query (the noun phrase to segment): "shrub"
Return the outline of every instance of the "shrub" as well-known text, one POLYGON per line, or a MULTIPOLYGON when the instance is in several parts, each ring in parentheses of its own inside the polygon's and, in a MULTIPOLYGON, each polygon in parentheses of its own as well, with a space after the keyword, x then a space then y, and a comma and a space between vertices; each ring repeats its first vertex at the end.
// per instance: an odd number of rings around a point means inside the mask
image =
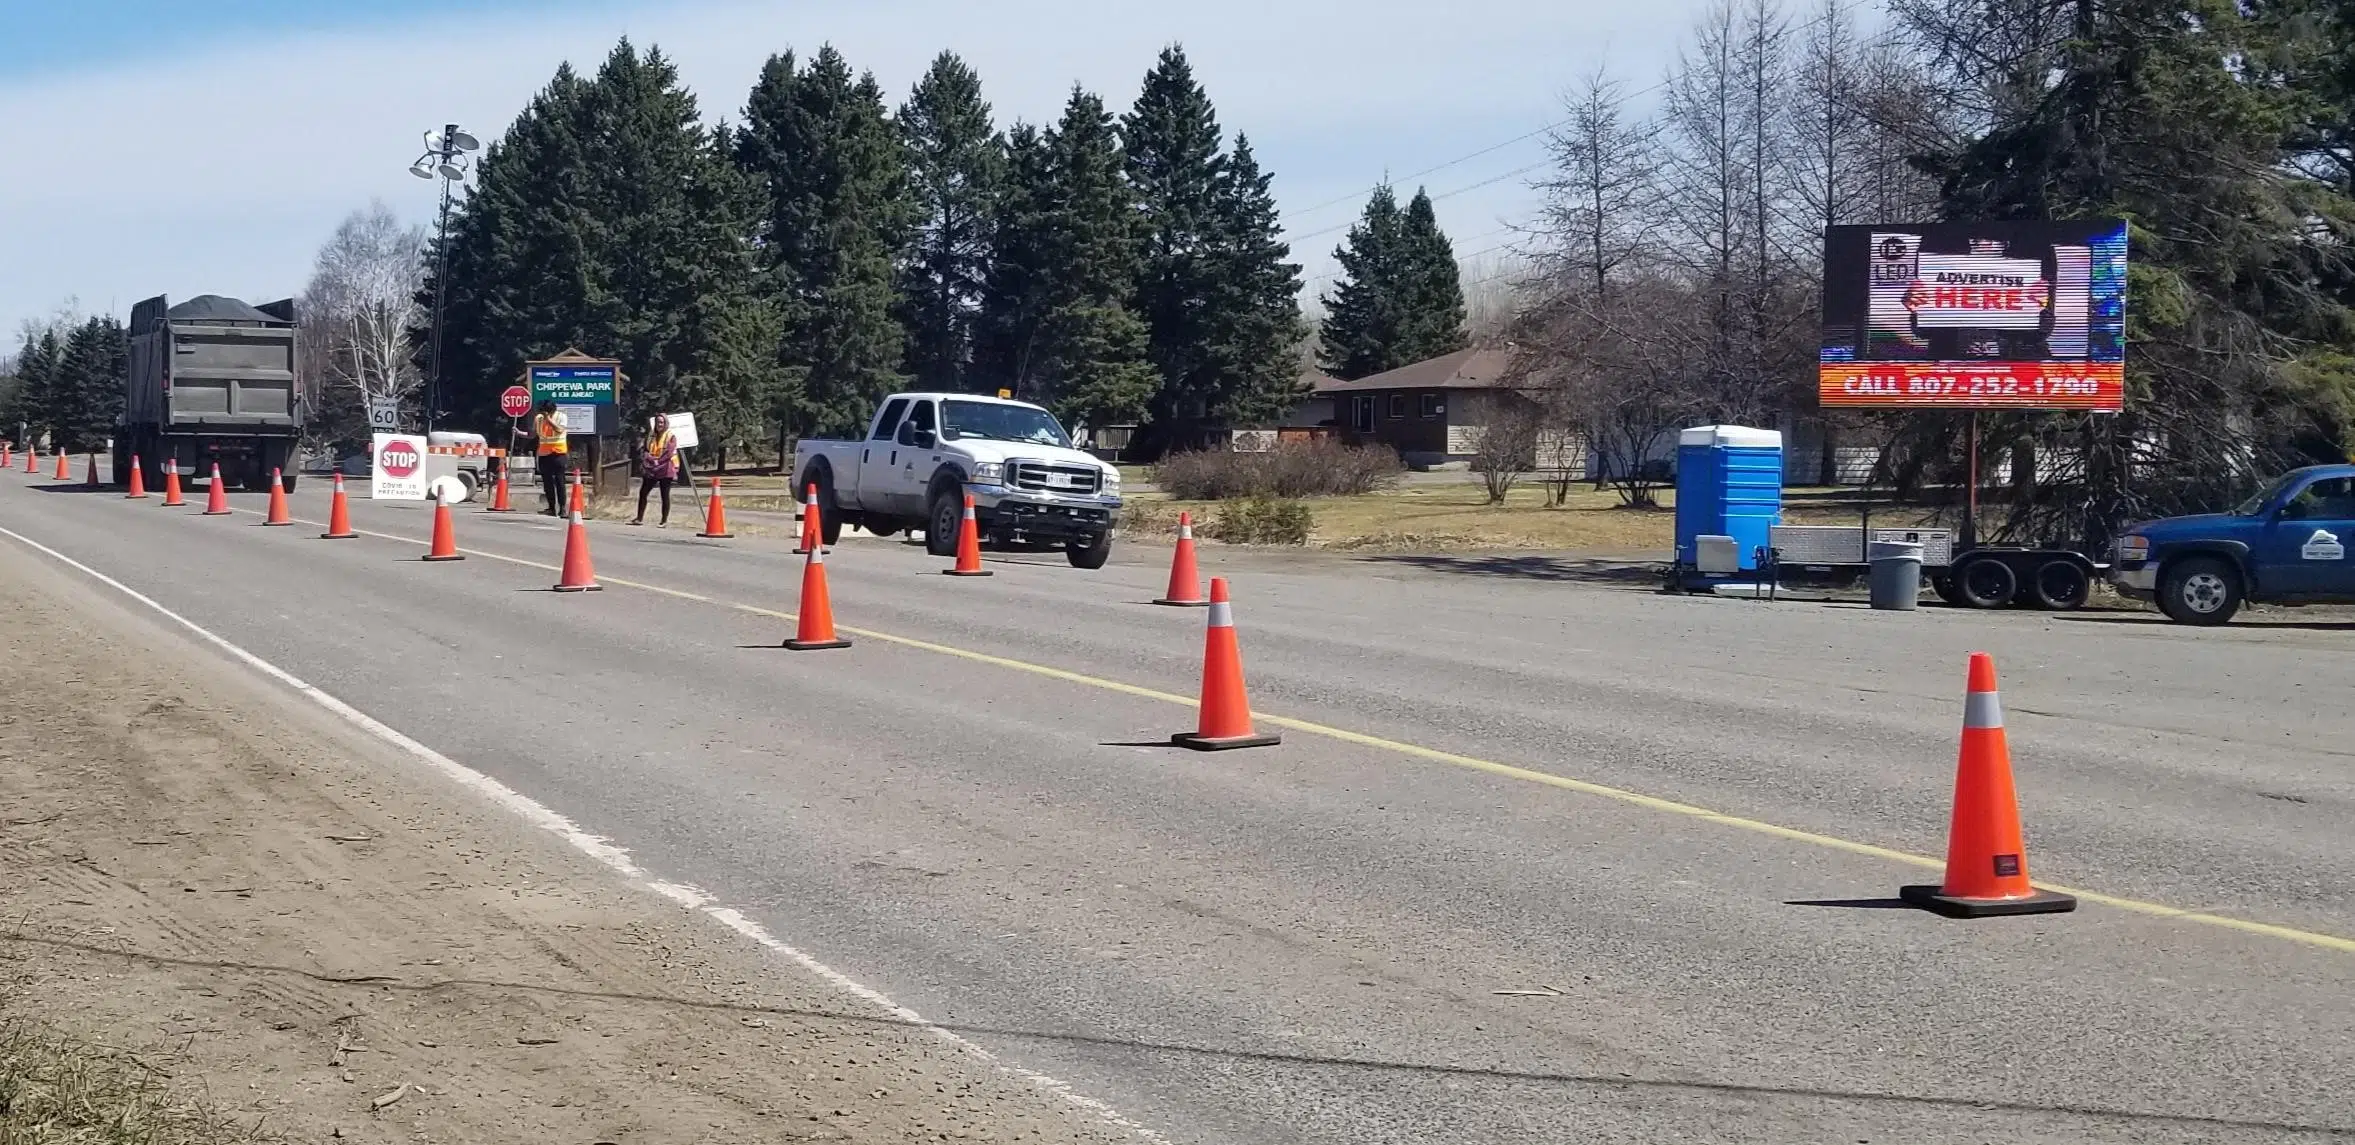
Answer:
POLYGON ((1301 545, 1307 542, 1312 521, 1309 506, 1298 500, 1254 496, 1221 506, 1217 518, 1207 529, 1210 536, 1225 543, 1242 544, 1301 545))
POLYGON ((1259 453, 1200 451, 1175 453, 1160 461, 1153 479, 1171 497, 1181 500, 1222 500, 1250 497, 1294 498, 1307 496, 1363 494, 1394 484, 1402 467, 1395 451, 1386 446, 1350 446, 1328 439, 1280 443, 1276 449, 1259 453))

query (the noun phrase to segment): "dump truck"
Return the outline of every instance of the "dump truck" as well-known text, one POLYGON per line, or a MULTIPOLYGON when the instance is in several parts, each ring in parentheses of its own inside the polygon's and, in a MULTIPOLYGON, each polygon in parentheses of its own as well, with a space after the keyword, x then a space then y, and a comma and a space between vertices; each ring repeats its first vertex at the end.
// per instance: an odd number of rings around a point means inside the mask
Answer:
POLYGON ((112 456, 115 482, 128 482, 132 457, 137 457, 149 488, 158 485, 168 459, 191 481, 208 480, 216 463, 225 482, 251 490, 267 488, 272 470, 280 470, 289 489, 296 482, 296 451, 303 423, 296 388, 297 335, 293 299, 257 307, 225 296, 201 295, 175 305, 160 295, 135 304, 131 316, 124 416, 114 435, 112 456))

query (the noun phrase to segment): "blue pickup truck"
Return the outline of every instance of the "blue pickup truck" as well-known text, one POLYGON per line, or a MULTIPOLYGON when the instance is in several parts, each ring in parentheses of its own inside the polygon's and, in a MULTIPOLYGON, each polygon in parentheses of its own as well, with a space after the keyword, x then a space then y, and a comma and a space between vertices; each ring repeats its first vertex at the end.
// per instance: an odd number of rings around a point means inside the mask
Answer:
POLYGON ((2321 465, 2290 471, 2229 512, 2168 518, 2131 525, 2117 541, 2109 579, 2124 596, 2155 603, 2166 616, 2180 624, 2224 625, 2248 602, 2294 604, 2355 602, 2355 465, 2321 465))

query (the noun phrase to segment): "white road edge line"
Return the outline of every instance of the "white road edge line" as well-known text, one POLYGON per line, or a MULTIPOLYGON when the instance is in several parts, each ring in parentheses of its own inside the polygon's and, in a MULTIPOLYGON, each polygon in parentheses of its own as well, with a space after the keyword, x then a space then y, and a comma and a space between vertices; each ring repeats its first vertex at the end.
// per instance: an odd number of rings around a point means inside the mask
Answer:
POLYGON ((376 738, 429 765, 447 777, 537 827, 556 834, 578 850, 642 888, 698 912, 792 962, 836 988, 878 1008, 897 1021, 917 1029, 1142 1141, 1161 1142, 1161 1135, 1124 1117, 1110 1105, 1081 1093, 1058 1078, 1008 1062, 989 1049, 939 1025, 773 935, 763 925, 737 909, 717 903, 696 887, 660 881, 634 863, 627 851, 587 831, 560 814, 487 775, 467 767, 190 620, 122 582, 20 533, 0 526, 0 533, 125 595, 376 738))

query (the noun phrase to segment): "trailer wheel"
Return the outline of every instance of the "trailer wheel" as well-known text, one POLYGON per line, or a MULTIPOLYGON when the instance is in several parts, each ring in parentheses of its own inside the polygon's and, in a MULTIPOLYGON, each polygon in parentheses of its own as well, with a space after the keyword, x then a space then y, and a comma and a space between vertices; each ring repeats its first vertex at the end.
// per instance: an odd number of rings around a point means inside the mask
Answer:
POLYGON ((1953 607, 1967 607, 1968 603, 1962 594, 1956 579, 1950 572, 1938 572, 1929 578, 1931 587, 1935 595, 1944 603, 1953 607))
POLYGON ((2083 568, 2072 561, 2056 558, 2046 562, 2037 569, 2032 579, 2031 592, 2037 606, 2050 610, 2067 611, 2082 607, 2090 597, 2091 580, 2083 568))
POLYGON ((1991 558, 1981 557, 1966 561, 1953 572, 1958 592, 1966 606, 1979 609, 2001 608, 2009 604, 2017 594, 2018 578, 2012 569, 2002 561, 1991 558))

